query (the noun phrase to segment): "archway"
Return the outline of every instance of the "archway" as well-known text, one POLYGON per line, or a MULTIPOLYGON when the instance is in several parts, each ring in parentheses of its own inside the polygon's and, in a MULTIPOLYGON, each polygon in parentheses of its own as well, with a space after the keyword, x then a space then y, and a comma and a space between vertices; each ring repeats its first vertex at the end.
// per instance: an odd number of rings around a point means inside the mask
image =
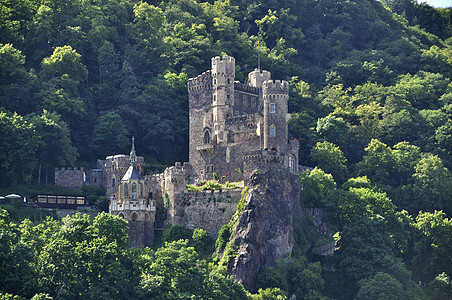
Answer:
POLYGON ((139 216, 137 212, 132 212, 129 218, 129 220, 133 221, 137 221, 139 218, 139 216))

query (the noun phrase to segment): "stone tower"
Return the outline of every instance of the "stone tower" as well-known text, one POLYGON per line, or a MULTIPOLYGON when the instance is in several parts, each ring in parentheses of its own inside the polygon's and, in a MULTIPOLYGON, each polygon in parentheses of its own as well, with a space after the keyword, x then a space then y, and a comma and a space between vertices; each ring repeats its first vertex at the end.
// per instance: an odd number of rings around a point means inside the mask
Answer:
POLYGON ((287 147, 288 139, 288 127, 287 125, 290 120, 290 115, 288 112, 288 103, 289 85, 287 81, 274 80, 268 80, 263 82, 262 87, 262 94, 264 105, 264 127, 263 131, 264 141, 264 149, 272 149, 277 150, 280 152, 285 152, 287 147))
POLYGON ((167 216, 167 220, 172 224, 180 224, 183 216, 184 205, 182 204, 184 195, 187 191, 185 176, 186 176, 186 172, 180 163, 176 163, 175 166, 170 167, 165 169, 164 173, 165 183, 165 192, 168 194, 163 197, 168 197, 167 202, 168 207, 167 216))
POLYGON ((264 81, 270 80, 271 78, 271 72, 264 70, 255 69, 254 71, 253 71, 248 74, 248 82, 250 86, 261 88, 264 81))
POLYGON ((154 241, 154 224, 156 211, 156 207, 154 201, 150 199, 145 189, 145 181, 141 176, 137 168, 137 159, 134 144, 134 138, 132 138, 132 149, 130 153, 130 165, 118 186, 117 197, 111 199, 109 210, 111 214, 120 216, 128 221, 129 233, 129 237, 132 247, 140 247, 153 245, 154 241))
POLYGON ((219 143, 226 142, 227 135, 226 124, 226 119, 232 116, 232 110, 234 91, 235 63, 235 58, 224 55, 222 58, 218 57, 211 58, 212 72, 212 107, 214 130, 214 138, 218 144, 219 143))

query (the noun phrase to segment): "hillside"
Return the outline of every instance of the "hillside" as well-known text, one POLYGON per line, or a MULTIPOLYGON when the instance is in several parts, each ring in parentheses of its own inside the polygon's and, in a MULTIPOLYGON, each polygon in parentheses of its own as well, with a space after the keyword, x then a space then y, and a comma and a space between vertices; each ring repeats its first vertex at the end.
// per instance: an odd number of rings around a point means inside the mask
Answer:
MULTIPOLYGON (((209 69, 210 58, 222 54, 233 56, 236 62, 236 79, 245 82, 246 74, 256 68, 259 54, 262 68, 272 72, 273 77, 290 80, 289 112, 293 115, 289 127, 290 135, 300 141, 300 164, 317 168, 302 174, 302 207, 323 209, 325 223, 335 229, 342 246, 331 260, 299 253, 293 263, 270 270, 257 281, 261 288, 279 288, 302 297, 327 297, 343 299, 366 299, 385 287, 381 283, 390 281, 394 298, 436 298, 451 294, 452 229, 452 8, 438 9, 410 0, 264 0, 224 0, 201 2, 190 0, 139 1, 135 0, 25 0, 0 2, 0 188, 51 183, 55 166, 93 166, 97 159, 119 153, 128 153, 130 136, 135 136, 136 146, 149 164, 164 164, 188 160, 188 103, 187 80, 209 69), (416 288, 410 279, 431 284, 429 289, 416 288), (336 267, 323 271, 317 261, 336 267), (313 285, 312 289, 297 289, 307 282, 313 285)), ((141 263, 162 253, 143 254, 141 263)), ((186 254, 182 244, 172 244, 173 248, 186 254)), ((207 276, 223 279, 214 269, 207 276)), ((12 230, 19 244, 18 229, 12 230)), ((152 298, 150 289, 142 294, 152 298)))

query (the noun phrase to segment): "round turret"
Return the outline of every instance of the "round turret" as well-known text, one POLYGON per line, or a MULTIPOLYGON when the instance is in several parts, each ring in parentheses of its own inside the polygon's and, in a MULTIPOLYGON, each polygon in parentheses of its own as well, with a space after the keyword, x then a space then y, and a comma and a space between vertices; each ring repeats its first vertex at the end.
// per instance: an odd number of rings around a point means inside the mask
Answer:
POLYGON ((288 114, 287 105, 289 94, 289 85, 287 81, 275 80, 277 81, 268 80, 263 82, 262 87, 262 94, 264 105, 264 149, 283 151, 285 151, 287 147, 288 133, 287 124, 290 119, 290 114, 288 114))
POLYGON ((255 69, 254 71, 253 71, 248 74, 248 84, 251 86, 261 88, 264 81, 270 80, 271 78, 271 72, 264 70, 255 69))

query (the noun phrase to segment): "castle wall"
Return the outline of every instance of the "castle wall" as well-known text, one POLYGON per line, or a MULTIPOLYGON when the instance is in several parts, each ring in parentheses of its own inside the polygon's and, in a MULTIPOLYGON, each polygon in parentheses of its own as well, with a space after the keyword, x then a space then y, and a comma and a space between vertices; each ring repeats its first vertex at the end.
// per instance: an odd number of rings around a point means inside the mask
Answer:
POLYGON ((86 172, 86 184, 92 186, 102 187, 104 186, 103 177, 103 170, 101 169, 93 169, 86 172))
POLYGON ((230 116, 240 116, 250 114, 254 114, 262 110, 262 102, 259 96, 259 89, 239 82, 234 82, 234 91, 233 114, 230 116))
POLYGON ((154 222, 135 220, 129 220, 128 223, 128 232, 130 244, 132 248, 152 246, 154 243, 154 222))
POLYGON ((241 197, 241 189, 236 190, 222 191, 206 191, 186 193, 182 198, 183 200, 182 205, 184 215, 179 224, 189 229, 202 228, 206 230, 212 238, 216 238, 220 229, 223 225, 227 224, 236 211, 241 197))
POLYGON ((55 168, 55 185, 61 187, 73 189, 81 190, 84 182, 85 176, 84 169, 83 167, 79 168, 55 168))

